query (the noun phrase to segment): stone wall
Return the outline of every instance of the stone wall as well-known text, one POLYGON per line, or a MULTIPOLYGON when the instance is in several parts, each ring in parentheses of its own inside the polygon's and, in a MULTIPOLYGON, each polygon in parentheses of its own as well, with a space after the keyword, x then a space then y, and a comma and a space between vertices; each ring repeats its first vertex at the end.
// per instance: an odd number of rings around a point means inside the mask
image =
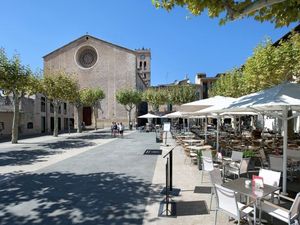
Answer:
MULTIPOLYGON (((127 113, 122 105, 117 103, 115 95, 118 90, 128 88, 136 89, 137 85, 142 86, 139 81, 137 81, 136 56, 134 51, 118 46, 109 43, 89 36, 84 36, 44 57, 44 66, 45 70, 50 70, 54 71, 59 70, 64 70, 77 76, 80 84, 81 88, 91 87, 92 88, 101 88, 104 92, 106 97, 101 103, 102 110, 98 110, 98 122, 99 126, 109 126, 111 122, 116 120, 127 121, 127 113), (80 57, 81 52, 87 49, 91 51, 91 54, 84 57, 80 57), (87 68, 82 65, 80 60, 86 60, 87 64, 87 68)), ((95 122, 92 117, 93 125, 95 122)))

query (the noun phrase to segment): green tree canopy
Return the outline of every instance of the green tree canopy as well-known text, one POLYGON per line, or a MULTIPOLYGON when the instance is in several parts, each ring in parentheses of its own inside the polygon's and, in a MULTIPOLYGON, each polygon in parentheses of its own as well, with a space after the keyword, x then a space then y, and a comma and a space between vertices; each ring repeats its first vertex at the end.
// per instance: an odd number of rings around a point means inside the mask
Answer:
POLYGON ((282 41, 277 45, 273 45, 269 39, 256 47, 252 56, 248 58, 246 62, 242 68, 233 70, 227 73, 216 81, 210 91, 210 96, 220 95, 233 97, 237 97, 265 89, 281 83, 285 81, 295 81, 299 82, 300 78, 300 34, 294 32, 288 40, 282 41))
POLYGON ((169 102, 169 94, 167 89, 161 88, 149 88, 143 92, 143 94, 142 99, 151 105, 153 111, 157 112, 159 110, 159 106, 165 104, 169 102))
POLYGON ((236 69, 236 68, 223 75, 214 83, 212 87, 209 91, 209 96, 218 96, 216 95, 231 97, 239 97, 245 93, 244 88, 244 81, 242 71, 241 69, 236 69))
POLYGON ((17 143, 18 139, 19 114, 20 101, 23 96, 33 94, 37 92, 39 88, 39 82, 37 78, 33 74, 29 67, 22 65, 20 59, 19 55, 15 55, 10 59, 8 58, 4 49, 0 49, 0 89, 2 89, 6 95, 12 95, 13 99, 14 111, 13 123, 12 128, 12 140, 11 138, 12 143, 17 143))
POLYGON ((126 111, 128 111, 128 121, 130 125, 131 119, 131 113, 134 107, 136 107, 142 100, 142 96, 141 92, 136 90, 130 89, 124 89, 117 92, 116 95, 117 102, 123 105, 126 111))
MULTIPOLYGON (((71 103, 75 106, 76 111, 77 115, 77 132, 80 133, 82 132, 82 128, 81 123, 82 125, 82 120, 80 114, 82 108, 84 104, 84 96, 85 90, 80 88, 78 81, 76 79, 76 89, 75 87, 74 92, 69 101, 71 103)), ((75 77, 78 77, 76 74, 75 77)))
POLYGON ((177 86, 172 86, 168 88, 169 96, 169 103, 179 105, 196 100, 198 98, 197 93, 197 87, 194 85, 175 85, 177 86))
POLYGON ((238 1, 230 0, 215 1, 205 0, 152 0, 152 3, 158 8, 163 8, 169 11, 173 9, 176 6, 186 7, 193 15, 199 15, 207 10, 209 17, 214 18, 220 18, 220 24, 237 19, 247 17, 252 17, 256 20, 260 22, 268 21, 274 23, 276 27, 288 26, 291 22, 298 22, 300 19, 300 4, 299 0, 251 0, 253 1, 247 0, 238 1))
POLYGON ((300 72, 300 34, 295 33, 289 39, 285 41, 281 41, 278 46, 272 45, 271 41, 268 40, 264 43, 259 45, 254 51, 254 53, 246 62, 243 69, 243 75, 245 83, 245 92, 250 93, 258 91, 281 83, 284 81, 290 81, 299 80, 300 72))
POLYGON ((72 102, 74 99, 78 89, 78 85, 77 80, 71 75, 73 74, 69 74, 64 71, 45 71, 44 78, 42 82, 42 86, 41 91, 47 98, 51 100, 54 108, 54 130, 53 134, 56 138, 58 135, 58 110, 61 105, 64 101, 68 101, 72 102))

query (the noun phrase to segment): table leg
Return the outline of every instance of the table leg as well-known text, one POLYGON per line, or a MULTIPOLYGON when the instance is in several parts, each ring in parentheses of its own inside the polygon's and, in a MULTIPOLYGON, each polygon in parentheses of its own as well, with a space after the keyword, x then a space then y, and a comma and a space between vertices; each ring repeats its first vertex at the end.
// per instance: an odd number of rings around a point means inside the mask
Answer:
POLYGON ((257 199, 254 205, 254 214, 253 221, 254 219, 253 223, 254 221, 254 225, 256 225, 256 211, 257 199))
POLYGON ((259 201, 258 205, 259 203, 259 219, 258 224, 260 225, 261 223, 261 216, 262 212, 261 207, 261 202, 262 201, 258 200, 259 201))

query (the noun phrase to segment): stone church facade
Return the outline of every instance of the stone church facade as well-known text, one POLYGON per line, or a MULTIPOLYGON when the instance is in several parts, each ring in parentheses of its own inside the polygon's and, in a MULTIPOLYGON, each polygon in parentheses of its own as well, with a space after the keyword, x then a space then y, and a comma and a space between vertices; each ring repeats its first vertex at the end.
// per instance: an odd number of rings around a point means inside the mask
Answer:
MULTIPOLYGON (((81 88, 101 88, 105 94, 105 99, 101 101, 101 109, 98 110, 98 120, 93 122, 93 113, 91 107, 84 107, 82 111, 79 115, 83 120, 87 126, 93 126, 97 122, 98 126, 109 126, 113 120, 127 124, 128 120, 127 112, 123 106, 116 102, 116 91, 130 88, 142 91, 150 85, 151 77, 151 53, 149 49, 142 49, 132 50, 107 42, 89 35, 85 35, 44 56, 44 70, 56 71, 63 70, 69 73, 76 75, 81 88)), ((77 116, 75 112, 75 117, 77 116)))

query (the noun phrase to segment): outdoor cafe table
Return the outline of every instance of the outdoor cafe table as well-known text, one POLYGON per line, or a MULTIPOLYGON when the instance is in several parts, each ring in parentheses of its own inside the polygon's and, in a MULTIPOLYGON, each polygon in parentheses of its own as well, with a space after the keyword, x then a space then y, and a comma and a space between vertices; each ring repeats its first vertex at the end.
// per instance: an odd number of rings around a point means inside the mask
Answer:
POLYGON ((184 139, 188 138, 191 139, 189 138, 193 138, 196 136, 193 134, 189 134, 185 135, 177 135, 176 138, 184 139))
POLYGON ((212 148, 212 146, 208 145, 205 145, 201 146, 190 146, 186 147, 188 148, 195 151, 203 150, 207 150, 212 148))
MULTIPOLYGON (((223 186, 232 190, 236 192, 251 198, 255 200, 254 209, 254 224, 256 224, 256 209, 257 207, 260 203, 261 199, 271 194, 272 194, 278 190, 280 190, 280 187, 277 187, 264 184, 264 188, 256 188, 252 186, 252 183, 248 186, 245 185, 245 181, 250 179, 244 178, 239 178, 226 183, 224 183, 223 186)), ((259 216, 259 225, 260 223, 261 214, 261 210, 260 209, 259 216)))
POLYGON ((191 145, 198 143, 200 143, 204 141, 205 140, 202 140, 198 139, 200 140, 194 139, 185 139, 187 140, 182 140, 182 141, 191 145))

